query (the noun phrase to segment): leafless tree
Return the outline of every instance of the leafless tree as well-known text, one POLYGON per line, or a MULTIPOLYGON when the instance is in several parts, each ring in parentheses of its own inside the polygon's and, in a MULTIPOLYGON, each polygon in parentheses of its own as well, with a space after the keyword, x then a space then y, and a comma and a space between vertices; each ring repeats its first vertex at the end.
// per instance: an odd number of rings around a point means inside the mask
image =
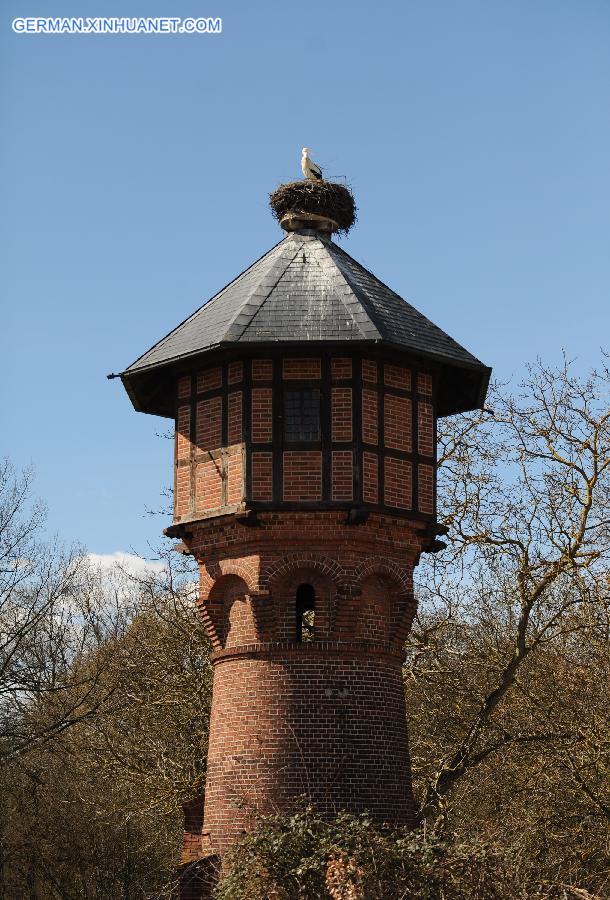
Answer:
POLYGON ((582 379, 566 360, 557 371, 537 363, 515 397, 499 385, 492 388, 488 410, 445 421, 440 439, 439 505, 449 531, 448 547, 420 571, 420 611, 410 642, 406 677, 416 720, 413 728, 415 773, 421 792, 421 818, 444 817, 451 804, 458 819, 467 809, 478 818, 467 794, 472 791, 481 810, 493 795, 499 807, 489 811, 488 827, 497 827, 501 816, 509 816, 510 798, 500 799, 502 781, 521 791, 521 830, 528 798, 544 794, 548 818, 557 821, 549 809, 564 809, 563 829, 557 828, 557 841, 565 844, 566 826, 578 815, 580 825, 568 827, 574 843, 576 831, 582 832, 582 848, 597 830, 600 848, 607 841, 610 804, 610 720, 605 695, 609 673, 610 437, 609 373, 607 366, 582 379))
POLYGON ((26 754, 92 714, 106 698, 110 686, 101 687, 101 677, 107 661, 104 654, 98 654, 96 666, 91 664, 92 652, 103 647, 107 639, 121 627, 119 607, 104 589, 100 575, 93 570, 84 552, 77 548, 66 550, 56 540, 44 541, 45 510, 41 503, 31 500, 32 473, 18 475, 6 459, 0 466, 0 763, 26 754))

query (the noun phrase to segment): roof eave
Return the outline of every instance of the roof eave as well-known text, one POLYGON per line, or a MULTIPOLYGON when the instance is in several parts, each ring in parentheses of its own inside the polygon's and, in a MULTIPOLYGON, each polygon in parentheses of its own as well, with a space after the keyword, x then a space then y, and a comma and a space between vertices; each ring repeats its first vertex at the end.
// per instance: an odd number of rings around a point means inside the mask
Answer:
MULTIPOLYGON (((120 374, 121 380, 136 411, 170 418, 174 416, 173 393, 173 378, 192 367, 193 363, 219 351, 249 354, 273 350, 297 348, 302 352, 305 347, 301 341, 270 341, 266 342, 225 342, 166 361, 134 370, 128 369, 120 374)), ((438 416, 446 416, 483 408, 492 370, 473 357, 473 361, 456 361, 438 354, 418 352, 402 345, 382 340, 361 339, 356 341, 345 342, 351 348, 381 347, 440 365, 445 375, 441 380, 444 396, 439 397, 438 416), (451 376, 458 376, 459 382, 455 383, 451 376), (464 373, 464 378, 460 377, 460 372, 464 373)), ((334 346, 341 346, 341 342, 307 342, 306 350, 334 346)))

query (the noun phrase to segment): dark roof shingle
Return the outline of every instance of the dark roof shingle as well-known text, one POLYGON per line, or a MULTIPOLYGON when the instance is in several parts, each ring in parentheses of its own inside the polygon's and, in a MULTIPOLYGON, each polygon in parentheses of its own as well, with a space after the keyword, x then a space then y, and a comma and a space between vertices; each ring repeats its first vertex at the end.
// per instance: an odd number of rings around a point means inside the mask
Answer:
POLYGON ((477 401, 462 399, 456 407, 470 408, 482 401, 489 376, 487 367, 329 239, 311 231, 292 232, 176 328, 128 367, 121 376, 136 406, 145 409, 137 399, 139 376, 218 347, 289 342, 339 343, 352 341, 382 343, 445 363, 452 370, 470 370, 468 393, 478 390, 477 401), (473 373, 478 373, 479 388, 473 387, 473 373))

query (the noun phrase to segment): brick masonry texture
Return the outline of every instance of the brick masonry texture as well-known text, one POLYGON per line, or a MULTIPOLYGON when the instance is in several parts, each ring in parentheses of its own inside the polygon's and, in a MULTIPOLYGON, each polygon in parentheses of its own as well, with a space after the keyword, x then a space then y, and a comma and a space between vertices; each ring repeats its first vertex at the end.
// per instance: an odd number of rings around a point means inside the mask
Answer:
POLYGON ((342 512, 314 510, 261 513, 258 529, 246 528, 230 516, 194 523, 185 539, 200 567, 200 613, 213 647, 214 676, 204 815, 197 849, 197 810, 190 810, 184 845, 187 856, 224 854, 260 814, 290 810, 297 797, 305 794, 331 816, 341 809, 370 812, 377 820, 409 825, 413 820, 405 702, 401 670, 402 648, 415 614, 412 573, 426 540, 426 524, 374 513, 359 527, 347 526, 342 512), (301 584, 309 584, 316 594, 313 641, 296 642, 296 592, 301 584))
POLYGON ((180 406, 177 411, 176 424, 175 455, 176 459, 175 480, 174 490, 176 515, 180 517, 188 514, 190 510, 191 484, 190 459, 191 450, 190 431, 190 425, 191 411, 189 406, 180 406))
POLYGON ((351 450, 345 451, 333 451, 332 456, 332 496, 334 500, 353 500, 353 455, 351 450))
POLYGON ((352 378, 352 360, 348 357, 333 357, 331 363, 331 373, 333 380, 344 380, 352 378))
POLYGON ((273 393, 271 388, 252 388, 252 407, 251 432, 253 442, 258 442, 262 443, 271 441, 272 436, 273 393))
POLYGON ((230 363, 228 369, 228 381, 230 385, 239 384, 243 379, 243 363, 241 360, 230 363))
POLYGON ((328 648, 318 651, 314 643, 294 650, 271 650, 243 658, 218 660, 215 667, 208 758, 203 845, 223 855, 240 835, 254 825, 256 816, 288 808, 297 796, 306 795, 329 815, 343 808, 357 813, 367 809, 377 820, 409 825, 413 815, 408 772, 408 744, 404 690, 400 660, 391 661, 371 655, 360 658, 328 648))
POLYGON ((411 390, 411 372, 407 368, 391 364, 384 364, 384 382, 386 386, 400 389, 411 390))
POLYGON ((362 360, 362 377, 363 381, 376 383, 378 379, 377 363, 373 360, 362 360))
POLYGON ((318 451, 286 451, 283 455, 284 480, 283 497, 284 501, 296 501, 303 500, 308 501, 321 499, 322 482, 322 454, 318 451))
POLYGON ((319 379, 321 376, 321 363, 320 359, 310 358, 288 358, 283 360, 283 378, 286 380, 311 379, 319 379))
POLYGON ((433 408, 431 403, 419 401, 418 404, 418 447, 420 455, 433 456, 434 452, 434 448, 433 429, 434 425, 433 418, 433 408))
POLYGON ((196 421, 196 442, 199 449, 206 450, 211 450, 219 448, 222 442, 222 397, 215 396, 209 399, 199 401, 197 404, 196 421))
POLYGON ((229 394, 228 403, 228 444, 239 443, 242 439, 242 391, 234 391, 229 394))
POLYGON ((406 460, 386 456, 384 462, 384 501, 387 506, 410 510, 412 506, 412 463, 406 460))
POLYGON ((418 468, 418 481, 419 507, 422 512, 432 514, 434 511, 434 468, 430 465, 420 464, 418 468))
POLYGON ((418 392, 425 395, 432 395, 433 387, 432 375, 424 373, 419 373, 417 381, 418 388, 418 392))
POLYGON ((222 385, 222 367, 214 367, 200 372, 197 376, 197 392, 201 393, 205 391, 220 388, 222 385))
POLYGON ((191 411, 189 406, 179 406, 177 414, 176 441, 176 459, 183 460, 190 458, 191 443, 190 438, 190 427, 191 411))
POLYGON ((225 468, 227 479, 227 495, 226 500, 229 505, 240 504, 244 498, 243 456, 241 448, 238 447, 236 451, 227 456, 225 463, 225 468))
POLYGON ((269 359, 256 359, 252 361, 252 379, 255 381, 267 381, 272 379, 273 373, 273 361, 269 359))
POLYGON ((203 512, 207 510, 220 507, 222 503, 222 470, 219 459, 209 459, 199 464, 197 468, 196 481, 196 497, 195 504, 197 512, 203 512))
POLYGON ((386 394, 384 400, 384 433, 385 447, 410 452, 412 448, 412 403, 410 398, 390 394, 386 394))
POLYGON ((269 501, 273 499, 273 454, 270 452, 254 452, 252 455, 252 499, 260 501, 269 501))
POLYGON ((183 377, 178 380, 177 395, 179 399, 184 399, 190 397, 191 393, 191 379, 188 375, 187 377, 183 377))
POLYGON ((379 470, 378 454, 364 451, 363 456, 363 498, 365 503, 377 504, 379 501, 379 470))
POLYGON ((352 440, 352 389, 348 387, 333 387, 331 394, 331 410, 332 422, 331 431, 332 441, 336 442, 352 440))
POLYGON ((369 389, 363 389, 362 394, 362 438, 365 443, 373 444, 377 444, 378 440, 378 395, 377 391, 369 389))

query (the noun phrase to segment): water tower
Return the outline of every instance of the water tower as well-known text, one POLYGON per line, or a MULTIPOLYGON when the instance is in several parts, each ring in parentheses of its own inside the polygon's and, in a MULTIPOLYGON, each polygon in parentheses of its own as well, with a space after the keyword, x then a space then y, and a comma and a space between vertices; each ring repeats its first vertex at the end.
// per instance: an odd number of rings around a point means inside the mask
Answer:
POLYGON ((174 521, 165 533, 180 540, 197 561, 200 572, 200 614, 213 648, 214 676, 205 804, 190 806, 185 834, 185 862, 221 857, 261 814, 289 809, 297 796, 306 795, 330 816, 340 810, 369 811, 377 820, 404 825, 414 820, 403 676, 403 646, 414 617, 413 572, 423 552, 439 549, 435 494, 436 418, 482 407, 490 370, 337 245, 331 236, 345 222, 345 188, 303 181, 275 193, 275 207, 286 233, 281 241, 132 364, 120 375, 136 410, 175 420, 174 521))

